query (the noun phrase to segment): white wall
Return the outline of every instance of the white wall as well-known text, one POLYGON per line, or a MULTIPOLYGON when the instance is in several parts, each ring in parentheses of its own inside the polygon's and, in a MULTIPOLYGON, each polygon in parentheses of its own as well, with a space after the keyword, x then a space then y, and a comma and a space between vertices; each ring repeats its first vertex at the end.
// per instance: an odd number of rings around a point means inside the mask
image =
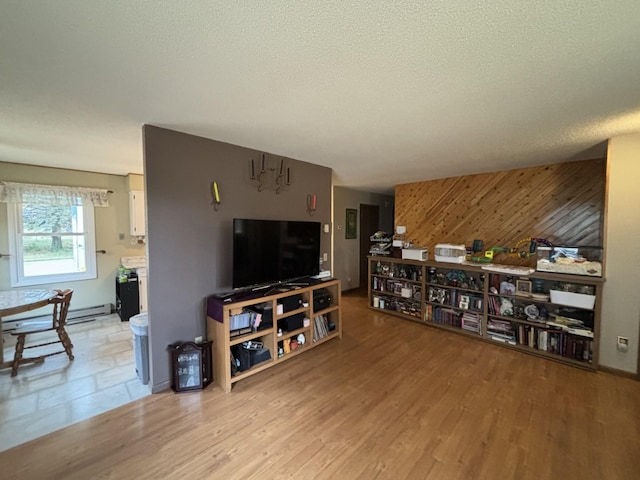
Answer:
POLYGON ((638 183, 640 176, 640 133, 613 138, 609 141, 608 164, 606 246, 606 281, 603 288, 603 294, 600 351, 600 364, 609 367, 628 372, 637 373, 640 332, 640 256, 638 244, 640 237, 640 187, 638 183), (625 353, 618 351, 616 347, 617 335, 629 338, 630 350, 625 353))
POLYGON ((359 282, 359 264, 360 254, 359 249, 360 239, 345 239, 344 232, 347 208, 358 209, 358 222, 360 222, 360 204, 379 205, 379 228, 385 231, 393 232, 394 197, 392 196, 372 193, 336 186, 333 193, 334 201, 333 218, 334 232, 334 256, 335 260, 332 273, 334 277, 341 279, 342 291, 360 287, 359 282))
MULTIPOLYGON (((97 279, 39 286, 37 288, 74 288, 71 310, 108 303, 115 304, 115 275, 122 256, 145 255, 145 245, 132 245, 129 232, 128 193, 127 180, 125 176, 111 175, 0 162, 0 181, 103 188, 114 191, 109 197, 110 206, 105 208, 95 208, 96 246, 97 250, 106 250, 106 254, 97 254, 97 279), (125 233, 125 240, 119 240, 118 233, 125 233)), ((0 203, 0 253, 8 253, 9 246, 8 239, 7 204, 0 203)), ((10 258, 1 258, 0 263, 0 290, 10 290, 10 258)), ((35 314, 31 311, 26 317, 35 314)))

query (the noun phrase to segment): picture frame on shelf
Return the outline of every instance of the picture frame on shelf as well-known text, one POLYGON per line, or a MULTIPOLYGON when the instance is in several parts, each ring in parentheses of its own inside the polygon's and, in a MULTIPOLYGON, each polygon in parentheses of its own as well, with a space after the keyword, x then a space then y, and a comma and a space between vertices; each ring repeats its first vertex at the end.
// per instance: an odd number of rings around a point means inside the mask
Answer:
POLYGON ((459 308, 464 309, 469 309, 470 299, 471 298, 467 295, 461 295, 460 297, 459 308))
POLYGON ((530 297, 532 292, 532 283, 531 281, 521 280, 516 280, 516 290, 515 294, 518 296, 523 296, 530 297))
POLYGON ((357 209, 353 209, 347 208, 346 210, 345 233, 345 239, 357 239, 357 209))

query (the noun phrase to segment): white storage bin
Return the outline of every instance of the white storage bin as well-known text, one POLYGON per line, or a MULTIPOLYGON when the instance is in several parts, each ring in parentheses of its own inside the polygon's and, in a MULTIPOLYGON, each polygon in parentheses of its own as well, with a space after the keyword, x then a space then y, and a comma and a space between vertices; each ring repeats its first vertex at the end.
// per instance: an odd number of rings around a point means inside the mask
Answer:
POLYGON ((134 354, 136 366, 136 372, 143 385, 147 385, 150 379, 148 333, 148 314, 145 312, 130 317, 130 327, 134 335, 134 354))
POLYGON ((550 297, 551 303, 567 306, 593 310, 595 303, 595 296, 591 295, 555 290, 550 290, 550 297))
POLYGON ((425 248, 419 248, 402 248, 402 259, 409 259, 422 261, 426 261, 428 258, 428 250, 425 248))
POLYGON ((465 245, 449 244, 437 244, 434 251, 435 255, 435 260, 439 262, 454 263, 461 264, 465 262, 466 258, 466 249, 465 245))

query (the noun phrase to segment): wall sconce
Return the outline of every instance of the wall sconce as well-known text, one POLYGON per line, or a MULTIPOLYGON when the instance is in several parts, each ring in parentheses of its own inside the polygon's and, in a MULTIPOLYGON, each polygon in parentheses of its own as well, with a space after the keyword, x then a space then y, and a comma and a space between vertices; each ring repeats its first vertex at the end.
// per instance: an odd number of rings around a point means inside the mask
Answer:
POLYGON ((317 195, 315 194, 308 194, 306 199, 307 205, 307 212, 311 217, 315 214, 317 207, 317 195))
POLYGON ((210 188, 212 200, 211 199, 211 203, 214 207, 214 211, 218 211, 220 203, 221 203, 218 185, 214 180, 211 184, 211 188, 210 188))
POLYGON ((291 172, 290 167, 285 167, 285 163, 282 157, 276 166, 270 166, 264 152, 257 167, 255 160, 251 158, 250 169, 250 180, 257 184, 257 189, 260 193, 264 189, 273 189, 278 195, 286 187, 291 185, 291 172), (259 171, 256 173, 258 167, 259 171))

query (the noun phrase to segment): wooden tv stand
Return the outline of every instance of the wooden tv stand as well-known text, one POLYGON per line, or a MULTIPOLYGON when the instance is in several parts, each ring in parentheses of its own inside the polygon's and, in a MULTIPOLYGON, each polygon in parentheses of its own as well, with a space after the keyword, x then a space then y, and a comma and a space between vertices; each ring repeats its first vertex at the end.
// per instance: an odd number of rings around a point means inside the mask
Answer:
POLYGON ((241 292, 228 295, 215 295, 207 298, 207 338, 213 342, 213 381, 228 393, 234 383, 280 363, 336 337, 342 338, 342 327, 340 306, 341 300, 341 280, 330 279, 314 282, 309 285, 292 284, 278 285, 261 291, 251 292, 241 292), (245 370, 232 374, 231 361, 231 351, 242 348, 242 344, 249 341, 261 342, 268 352, 261 352, 260 362, 245 370), (271 311, 273 325, 260 329, 248 327, 231 332, 231 327, 241 315, 251 314, 257 310, 271 311), (318 297, 324 289, 329 293, 330 303, 314 308, 314 292, 318 297), (301 333, 305 339, 304 344, 299 344, 288 352, 279 354, 280 347, 285 351, 285 343, 296 340, 301 333), (295 324, 303 317, 309 320, 308 326, 287 330, 288 323, 295 324), (279 314, 279 305, 283 305, 283 312, 279 314), (280 329, 282 334, 278 335, 280 329))

